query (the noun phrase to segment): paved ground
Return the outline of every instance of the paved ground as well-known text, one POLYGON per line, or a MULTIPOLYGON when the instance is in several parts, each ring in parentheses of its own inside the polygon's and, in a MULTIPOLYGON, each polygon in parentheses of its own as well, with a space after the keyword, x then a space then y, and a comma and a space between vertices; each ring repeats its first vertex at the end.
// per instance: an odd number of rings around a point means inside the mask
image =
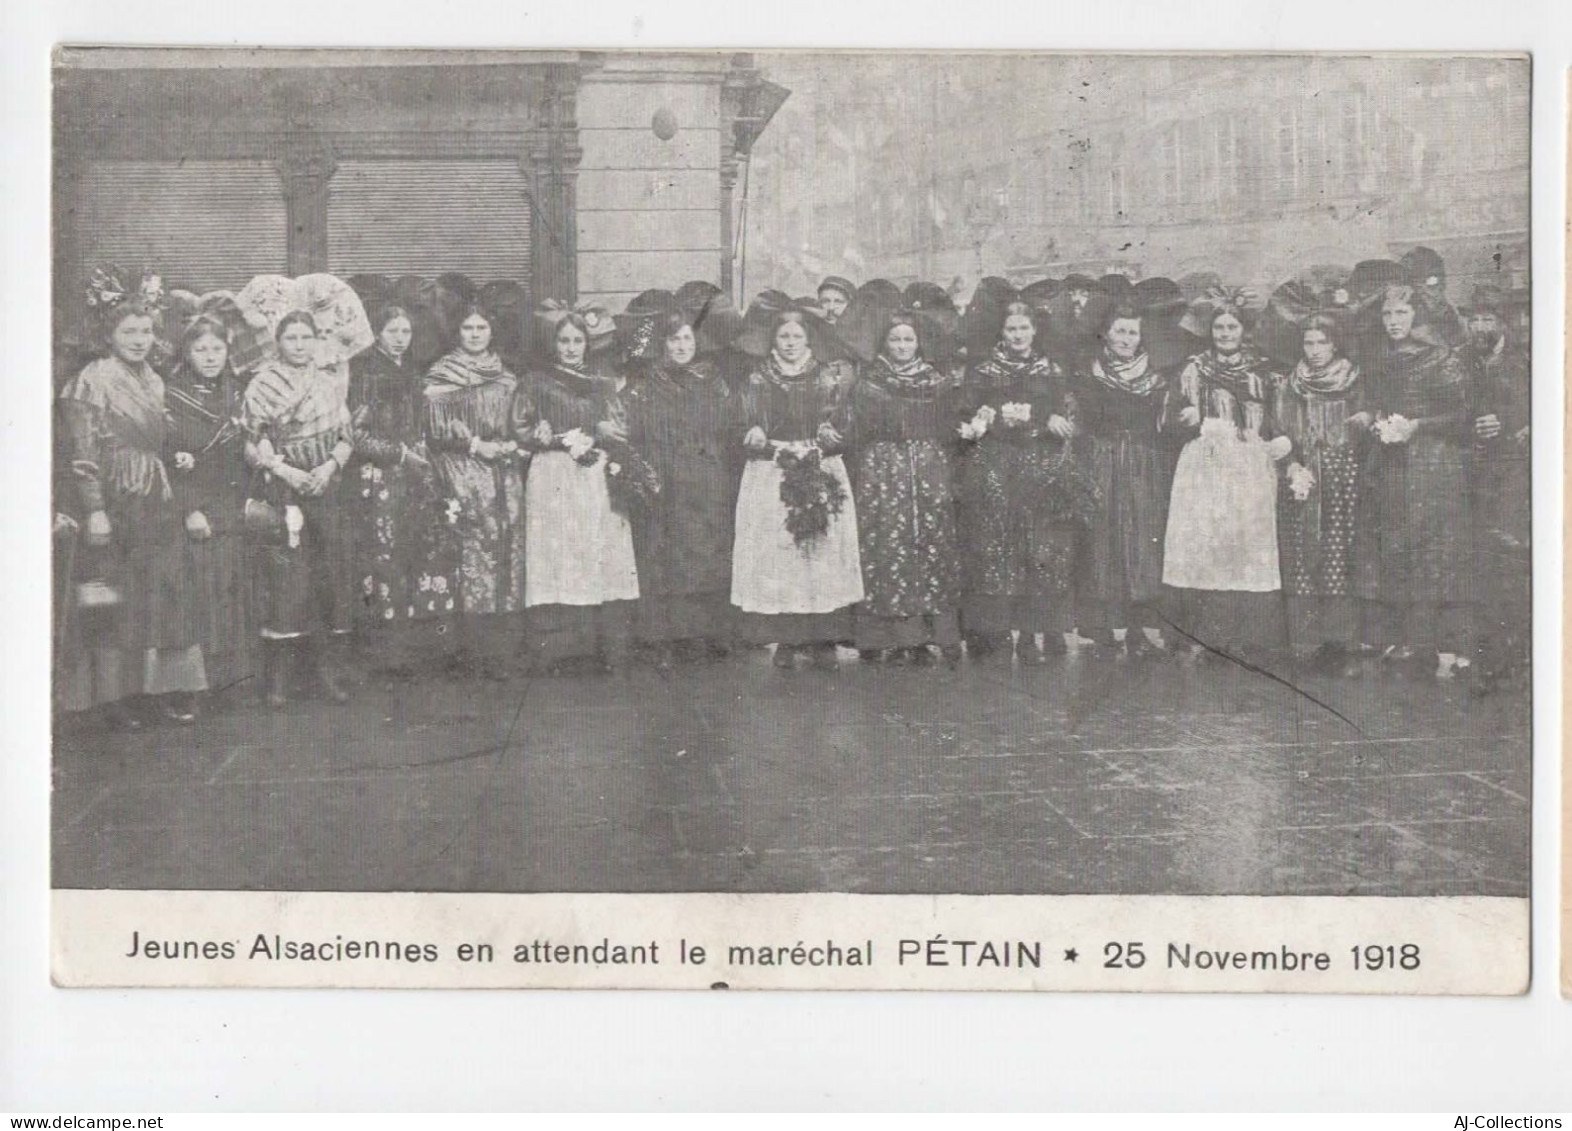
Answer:
POLYGON ((719 665, 485 685, 451 680, 366 684, 348 708, 309 701, 277 714, 245 701, 184 730, 63 737, 56 746, 53 869, 62 887, 531 891, 616 890, 1268 894, 1527 894, 1529 743, 1524 692, 1474 697, 1463 687, 1382 675, 1282 682, 1226 664, 1060 658, 1042 666, 972 662, 959 669, 879 669, 852 661, 838 673, 776 671, 761 650, 719 665))

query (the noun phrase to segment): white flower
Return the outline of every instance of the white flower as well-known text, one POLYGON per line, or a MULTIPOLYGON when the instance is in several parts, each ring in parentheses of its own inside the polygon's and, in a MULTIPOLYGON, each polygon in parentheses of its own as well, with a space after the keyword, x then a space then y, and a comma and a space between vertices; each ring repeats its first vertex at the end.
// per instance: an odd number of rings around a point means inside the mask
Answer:
POLYGON ((390 589, 388 583, 382 583, 378 585, 378 596, 386 600, 390 595, 390 589))
POLYGON ((971 422, 964 422, 959 427, 959 434, 961 438, 970 441, 974 441, 980 438, 982 434, 975 423, 971 422))
POLYGON ((445 603, 445 610, 451 611, 454 607, 454 602, 452 598, 448 598, 445 603))
POLYGON ((361 479, 372 480, 375 469, 374 465, 368 463, 361 466, 361 479))
POLYGON ((448 592, 448 579, 444 576, 440 575, 432 579, 431 588, 437 593, 441 594, 448 592))
POLYGON ((997 416, 997 412, 991 405, 982 405, 974 416, 974 420, 982 422, 985 427, 991 424, 997 416))
POLYGON ((607 468, 607 473, 612 476, 620 475, 622 469, 619 463, 611 462, 607 468))
POLYGON ((1011 402, 1003 405, 1001 413, 1005 422, 1012 425, 1019 425, 1027 423, 1031 416, 1031 407, 1029 403, 1011 402))
POLYGON ((393 619, 394 615, 394 610, 390 607, 383 609, 383 619, 393 619))
POLYGON ((370 498, 371 494, 371 487, 365 487, 361 493, 363 498, 370 498))
POLYGON ((383 489, 378 492, 378 500, 387 500, 391 495, 387 489, 383 489))
POLYGON ((433 581, 430 574, 420 576, 418 583, 418 591, 424 592, 432 588, 433 581))

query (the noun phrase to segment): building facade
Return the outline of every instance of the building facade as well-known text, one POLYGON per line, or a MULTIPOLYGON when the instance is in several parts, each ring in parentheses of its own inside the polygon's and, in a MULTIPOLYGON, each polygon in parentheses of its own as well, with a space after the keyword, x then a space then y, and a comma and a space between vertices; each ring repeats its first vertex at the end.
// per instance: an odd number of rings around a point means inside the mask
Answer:
POLYGON ((558 52, 362 52, 91 49, 61 49, 55 77, 54 203, 57 310, 73 311, 86 268, 104 262, 157 269, 169 284, 199 291, 238 287, 258 273, 466 274, 479 283, 505 278, 523 283, 534 298, 596 298, 616 307, 639 290, 697 279, 730 286, 734 186, 740 162, 780 98, 745 55, 558 52))
POLYGON ((1396 255, 1422 242, 1447 258, 1455 298, 1484 278, 1519 290, 1527 285, 1529 178, 1529 69, 1527 59, 1303 56, 910 56, 767 59, 772 73, 795 92, 755 154, 748 234, 749 284, 801 291, 826 272, 932 280, 964 292, 986 274, 1025 280, 1072 271, 1179 275, 1219 269, 1234 281, 1270 285, 1302 266, 1396 255))

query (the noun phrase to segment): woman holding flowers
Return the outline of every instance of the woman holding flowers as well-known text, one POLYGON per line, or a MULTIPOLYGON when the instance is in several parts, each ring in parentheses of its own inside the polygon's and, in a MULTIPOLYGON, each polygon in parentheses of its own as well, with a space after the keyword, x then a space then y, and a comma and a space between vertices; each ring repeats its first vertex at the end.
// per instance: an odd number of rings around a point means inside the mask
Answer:
POLYGON ((1364 389, 1358 366, 1342 352, 1342 325, 1332 313, 1316 313, 1303 321, 1301 333, 1302 355, 1277 390, 1276 417, 1294 446, 1282 487, 1279 514, 1282 578, 1287 600, 1289 642, 1300 659, 1314 653, 1319 664, 1331 670, 1344 670, 1352 661, 1350 651, 1359 638, 1353 591, 1352 558, 1355 513, 1360 492, 1359 445, 1365 434, 1361 412, 1364 389))
POLYGON ((1411 287, 1393 284, 1384 290, 1380 311, 1385 340, 1373 359, 1375 370, 1364 411, 1354 415, 1353 425, 1370 427, 1354 539, 1358 595, 1365 604, 1366 640, 1389 645, 1388 658, 1404 662, 1439 654, 1439 672, 1468 664, 1474 582, 1472 569, 1470 492, 1472 447, 1469 388, 1463 363, 1430 327, 1416 321, 1417 301, 1411 287))
POLYGON ((855 508, 844 463, 842 441, 829 419, 852 382, 852 370, 842 362, 819 362, 809 345, 807 313, 787 305, 770 316, 765 358, 754 367, 743 392, 742 438, 746 456, 737 505, 730 600, 739 610, 738 633, 745 641, 777 644, 774 665, 789 669, 800 652, 809 652, 815 666, 829 670, 837 666, 836 643, 851 636, 850 608, 864 597, 855 508))
POLYGON ((964 585, 961 620, 969 653, 976 659, 1012 647, 1012 630, 1019 630, 1022 655, 1043 656, 1035 639, 1041 631, 1047 650, 1062 654, 1071 620, 1067 597, 1073 568, 1074 534, 1047 520, 1042 510, 1053 502, 1039 471, 1044 460, 1062 462, 1067 458, 1066 442, 1075 434, 1070 397, 1059 369, 1037 347, 1037 314, 1027 303, 1011 300, 1002 307, 991 351, 968 370, 963 393, 966 421, 960 426, 959 507, 964 585))
POLYGON ((593 660, 604 671, 624 666, 629 651, 633 605, 640 593, 626 495, 612 493, 611 482, 631 472, 636 456, 629 447, 623 404, 612 379, 595 374, 585 365, 592 320, 610 320, 604 312, 551 307, 539 313, 552 357, 549 365, 525 376, 515 408, 514 433, 522 447, 533 454, 525 493, 526 539, 525 601, 532 668, 543 670, 574 660, 593 660))
MULTIPOLYGON (((459 548, 457 609, 469 661, 487 678, 506 678, 509 662, 518 646, 519 613, 524 604, 525 564, 524 488, 519 445, 511 431, 517 382, 491 347, 493 328, 490 314, 474 305, 464 311, 458 325, 458 345, 431 366, 424 383, 425 434, 431 460, 444 495, 442 519, 455 529, 459 548)), ((436 611, 448 611, 446 597, 436 611)), ((433 589, 443 582, 433 577, 433 589)))

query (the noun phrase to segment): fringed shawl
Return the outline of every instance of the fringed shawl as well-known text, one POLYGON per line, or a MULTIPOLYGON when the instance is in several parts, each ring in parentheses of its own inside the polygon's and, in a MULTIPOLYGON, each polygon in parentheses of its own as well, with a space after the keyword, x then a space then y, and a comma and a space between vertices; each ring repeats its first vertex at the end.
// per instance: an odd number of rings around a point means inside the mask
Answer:
POLYGON ((145 361, 134 368, 113 357, 92 362, 61 390, 61 408, 73 445, 72 471, 88 511, 104 508, 107 486, 113 494, 143 496, 158 492, 165 498, 171 497, 168 477, 161 456, 166 440, 165 391, 163 381, 145 361))
POLYGON ((438 360, 429 370, 424 387, 429 435, 437 439, 465 439, 500 440, 509 438, 517 381, 493 351, 475 356, 456 349, 438 360))

